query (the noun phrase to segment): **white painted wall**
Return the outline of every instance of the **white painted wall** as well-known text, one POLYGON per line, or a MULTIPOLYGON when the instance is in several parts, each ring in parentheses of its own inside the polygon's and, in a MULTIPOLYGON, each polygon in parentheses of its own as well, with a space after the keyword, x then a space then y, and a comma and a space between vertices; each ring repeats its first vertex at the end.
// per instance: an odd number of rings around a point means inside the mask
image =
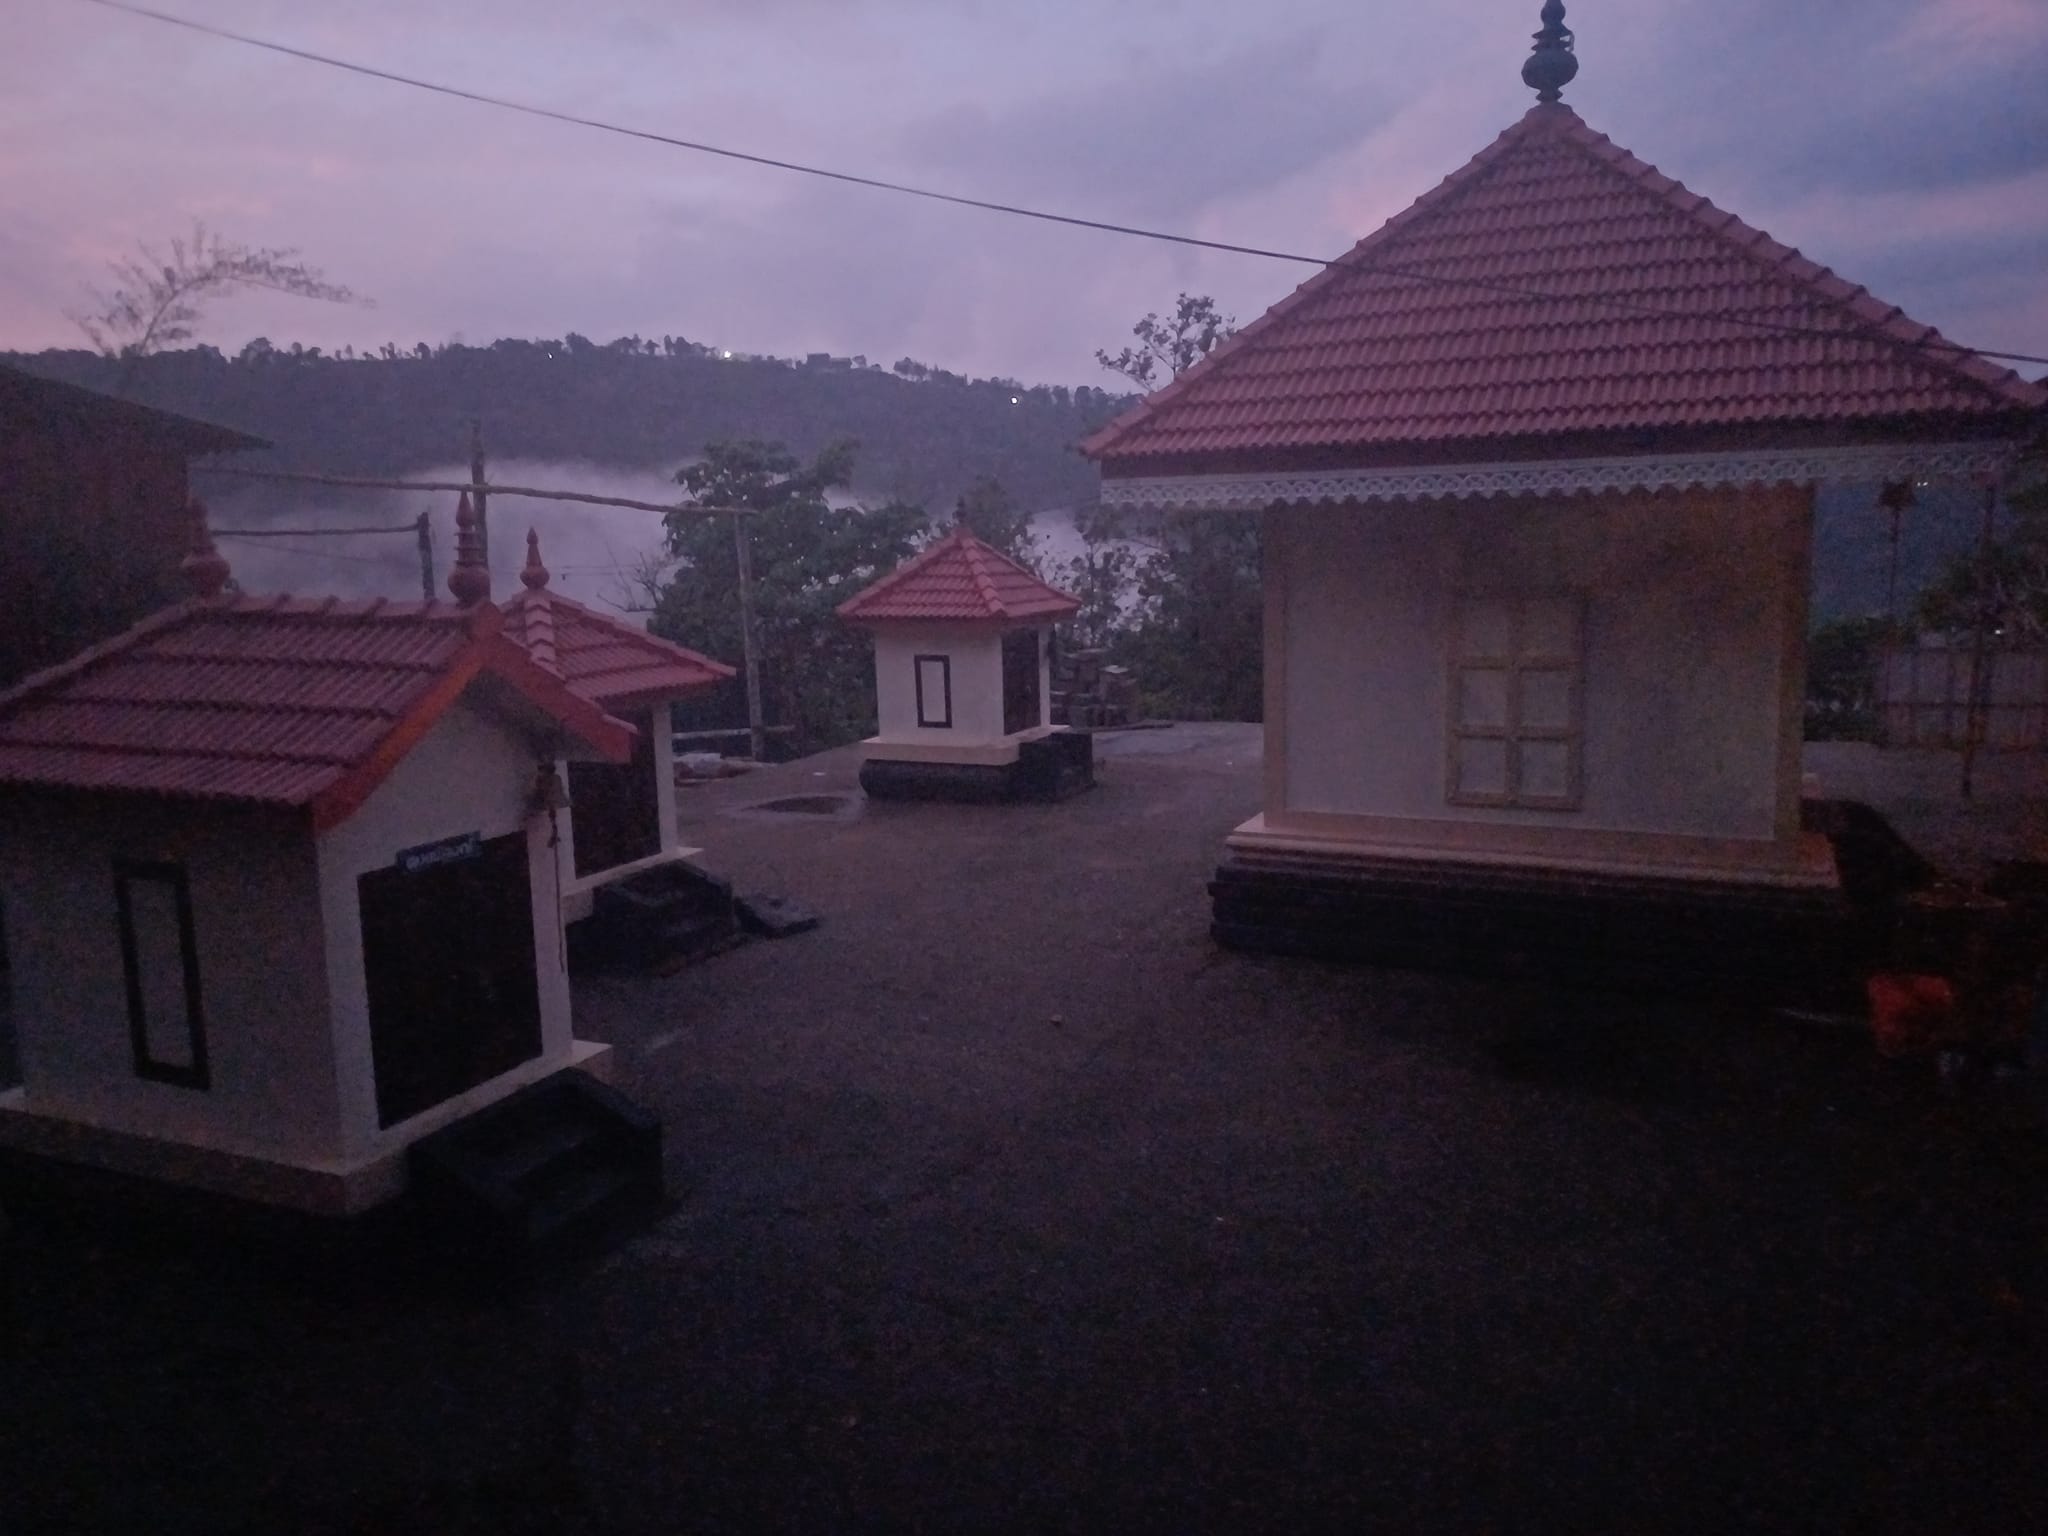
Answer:
POLYGON ((1268 818, 1306 812, 1740 839, 1770 839, 1784 833, 1785 692, 1801 678, 1811 496, 1799 490, 1574 499, 1547 503, 1467 502, 1289 510, 1268 516, 1268 561, 1285 591, 1277 728, 1284 740, 1284 806, 1268 805, 1268 818), (1459 590, 1575 590, 1585 598, 1583 807, 1575 811, 1470 808, 1446 803, 1448 633, 1459 590))
POLYGON ((9 795, 0 804, 0 896, 7 914, 14 1010, 27 1110, 136 1134, 305 1163, 331 1157, 340 1146, 340 1104, 331 1056, 327 977, 313 840, 303 818, 283 813, 115 797, 9 795), (134 1073, 113 870, 115 858, 177 861, 187 869, 202 991, 211 1086, 202 1090, 145 1080, 134 1073))
POLYGON ((540 1059, 518 1071, 519 1081, 568 1065, 571 1052, 570 1002, 558 905, 557 870, 546 817, 528 814, 538 755, 521 732, 465 699, 447 713, 351 818, 319 837, 317 851, 342 1146, 351 1160, 409 1141, 428 1123, 439 1123, 502 1092, 510 1074, 405 1123, 378 1129, 357 881, 363 873, 392 865, 396 851, 473 831, 488 839, 525 829, 528 839, 543 1045, 540 1059))
POLYGON ((919 626, 877 630, 874 637, 879 729, 876 743, 920 743, 943 747, 985 745, 1003 740, 1001 633, 989 627, 919 626), (952 725, 950 729, 919 727, 913 658, 919 655, 944 655, 951 659, 952 725))

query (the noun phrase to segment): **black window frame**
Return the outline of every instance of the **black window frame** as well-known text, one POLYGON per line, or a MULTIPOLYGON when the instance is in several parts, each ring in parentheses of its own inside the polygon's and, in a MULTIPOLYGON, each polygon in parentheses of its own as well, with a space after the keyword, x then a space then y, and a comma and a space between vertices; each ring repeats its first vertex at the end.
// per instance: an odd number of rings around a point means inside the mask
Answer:
POLYGON ((183 864, 170 861, 115 859, 114 866, 118 927, 122 953, 133 1063, 136 1075, 146 1080, 203 1091, 211 1087, 195 929, 188 874, 183 864), (189 1065, 160 1061, 150 1055, 147 1012, 143 993, 131 887, 138 880, 171 886, 177 911, 190 1061, 189 1065))
POLYGON ((915 689, 918 727, 925 729, 952 729, 954 724, 951 690, 951 655, 938 653, 926 653, 913 655, 913 676, 915 689), (944 718, 929 718, 927 707, 924 664, 928 662, 938 662, 941 669, 944 718))

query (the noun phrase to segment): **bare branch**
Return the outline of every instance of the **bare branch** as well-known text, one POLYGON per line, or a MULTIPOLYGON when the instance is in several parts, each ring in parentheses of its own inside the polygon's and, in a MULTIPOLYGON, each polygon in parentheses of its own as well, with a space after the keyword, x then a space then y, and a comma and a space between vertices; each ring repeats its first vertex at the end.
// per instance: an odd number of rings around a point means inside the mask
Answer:
POLYGON ((327 281, 322 271, 303 262, 294 248, 250 247, 228 242, 196 220, 189 235, 170 239, 167 250, 140 243, 137 256, 109 262, 110 288, 88 287, 91 308, 67 314, 102 355, 128 361, 121 380, 125 387, 134 361, 191 339, 209 301, 245 289, 262 289, 322 302, 369 304, 346 286, 327 281))

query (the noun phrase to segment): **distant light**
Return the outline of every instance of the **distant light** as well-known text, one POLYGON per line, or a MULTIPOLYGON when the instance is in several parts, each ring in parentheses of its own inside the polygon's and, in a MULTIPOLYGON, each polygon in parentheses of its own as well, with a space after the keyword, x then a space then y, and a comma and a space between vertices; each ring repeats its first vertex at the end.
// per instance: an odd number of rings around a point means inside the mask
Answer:
POLYGON ((1020 403, 1020 397, 1014 395, 1010 397, 1010 403, 1015 405, 1020 403))
POLYGON ((731 360, 735 354, 730 350, 723 350, 721 355, 724 360, 731 360))

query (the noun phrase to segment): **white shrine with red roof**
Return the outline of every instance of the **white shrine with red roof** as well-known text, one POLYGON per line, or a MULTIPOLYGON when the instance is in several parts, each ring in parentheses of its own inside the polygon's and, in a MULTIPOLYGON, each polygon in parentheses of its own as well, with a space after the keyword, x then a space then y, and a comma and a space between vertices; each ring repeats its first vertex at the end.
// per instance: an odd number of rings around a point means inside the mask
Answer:
POLYGON ((399 1192, 408 1146, 439 1127, 572 1065, 603 1073, 609 1048, 572 1037, 557 861, 566 801, 557 765, 628 764, 645 751, 635 728, 606 710, 665 696, 702 658, 609 642, 536 583, 504 610, 490 602, 473 519, 462 519, 450 603, 237 596, 195 506, 195 552, 184 563, 196 596, 0 695, 0 880, 22 1086, 0 1096, 0 1146, 311 1210, 347 1214, 399 1192))
POLYGON ((684 859, 698 850, 683 846, 678 835, 670 705, 734 676, 733 668, 592 609, 551 589, 536 534, 530 529, 520 591, 500 602, 506 634, 575 692, 635 729, 632 758, 624 764, 568 759, 559 765, 568 789, 569 814, 562 819, 559 851, 564 922, 572 923, 589 916, 598 886, 684 859))
POLYGON ((1818 942, 1835 912, 1836 872, 1828 843, 1802 829, 1801 726, 1815 484, 1956 477, 1995 482, 2048 396, 1745 224, 1599 135, 1558 98, 1578 67, 1562 4, 1550 0, 1524 75, 1539 103, 1473 160, 1187 371, 1085 442, 1110 507, 1235 512, 1261 518, 1265 604, 1264 810, 1235 831, 1213 890, 1218 937, 1242 945, 1373 958, 1664 977, 1733 970, 1818 942))
POLYGON ((1049 644, 1053 622, 1077 612, 1079 600, 1051 586, 960 524, 837 609, 842 620, 871 630, 874 635, 878 733, 863 743, 862 788, 876 798, 1055 799, 1093 783, 1089 738, 1050 723, 1049 644))

